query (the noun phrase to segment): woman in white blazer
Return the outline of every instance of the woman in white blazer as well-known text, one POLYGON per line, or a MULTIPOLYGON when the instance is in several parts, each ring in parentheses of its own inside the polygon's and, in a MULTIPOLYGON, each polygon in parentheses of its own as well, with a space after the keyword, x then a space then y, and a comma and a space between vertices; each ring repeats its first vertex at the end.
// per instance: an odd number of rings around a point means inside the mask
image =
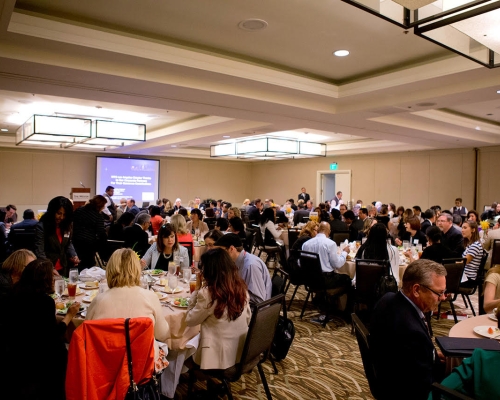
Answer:
POLYGON ((141 260, 141 266, 144 268, 168 270, 168 265, 170 261, 174 261, 176 257, 180 258, 181 269, 189 268, 189 257, 188 250, 184 247, 179 245, 177 236, 169 223, 160 227, 157 238, 157 242, 153 243, 141 260))
POLYGON ((225 249, 215 248, 203 254, 201 258, 203 283, 200 288, 193 292, 190 300, 190 304, 186 320, 187 326, 195 326, 201 324, 200 339, 199 347, 193 357, 193 361, 203 369, 227 369, 240 361, 241 355, 246 337, 251 316, 247 286, 240 276, 236 266, 225 249))

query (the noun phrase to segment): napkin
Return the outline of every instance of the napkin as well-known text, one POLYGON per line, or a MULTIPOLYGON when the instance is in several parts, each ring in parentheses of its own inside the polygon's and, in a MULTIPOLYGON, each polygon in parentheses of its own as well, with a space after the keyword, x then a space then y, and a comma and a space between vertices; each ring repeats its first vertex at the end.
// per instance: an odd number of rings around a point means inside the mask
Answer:
POLYGON ((348 240, 347 238, 344 242, 340 243, 340 248, 342 252, 346 247, 350 246, 349 245, 348 240))
POLYGON ((83 269, 80 273, 80 278, 82 281, 89 280, 95 280, 99 281, 106 278, 106 271, 96 266, 95 267, 83 269))

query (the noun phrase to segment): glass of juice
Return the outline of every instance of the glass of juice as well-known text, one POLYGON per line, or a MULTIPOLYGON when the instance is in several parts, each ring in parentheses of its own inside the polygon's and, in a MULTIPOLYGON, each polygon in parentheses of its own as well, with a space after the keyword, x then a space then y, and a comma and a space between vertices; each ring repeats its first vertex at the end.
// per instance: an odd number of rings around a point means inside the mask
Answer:
POLYGON ((190 294, 191 293, 192 293, 196 290, 196 286, 197 282, 196 283, 196 278, 194 278, 189 281, 190 294))

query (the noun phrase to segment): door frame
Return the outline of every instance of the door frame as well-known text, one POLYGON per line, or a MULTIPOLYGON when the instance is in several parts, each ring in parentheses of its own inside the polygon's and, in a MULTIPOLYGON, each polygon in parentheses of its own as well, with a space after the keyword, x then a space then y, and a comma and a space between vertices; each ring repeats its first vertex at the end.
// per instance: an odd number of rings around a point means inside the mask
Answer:
MULTIPOLYGON (((351 175, 351 170, 318 170, 316 180, 316 205, 323 201, 322 196, 322 190, 321 183, 322 175, 341 175, 347 174, 349 178, 348 194, 344 186, 342 190, 343 195, 346 199, 350 199, 352 182, 351 175)), ((329 200, 331 199, 326 199, 329 200)))

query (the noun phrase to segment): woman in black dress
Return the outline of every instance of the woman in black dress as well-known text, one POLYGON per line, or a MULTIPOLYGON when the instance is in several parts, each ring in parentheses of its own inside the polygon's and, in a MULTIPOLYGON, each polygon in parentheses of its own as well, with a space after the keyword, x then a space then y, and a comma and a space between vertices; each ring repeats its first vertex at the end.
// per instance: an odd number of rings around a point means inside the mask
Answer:
POLYGON ((79 310, 80 304, 76 301, 69 307, 65 316, 60 322, 56 321, 56 308, 55 303, 50 294, 54 293, 53 282, 53 265, 48 259, 38 259, 29 263, 24 270, 19 281, 15 286, 12 294, 2 306, 1 325, 8 324, 8 328, 4 326, 0 327, 2 332, 2 353, 0 357, 3 374, 6 380, 2 386, 2 394, 7 391, 6 399, 19 399, 42 400, 49 399, 58 400, 66 398, 64 389, 67 359, 67 352, 64 340, 64 336, 67 326, 79 310))

